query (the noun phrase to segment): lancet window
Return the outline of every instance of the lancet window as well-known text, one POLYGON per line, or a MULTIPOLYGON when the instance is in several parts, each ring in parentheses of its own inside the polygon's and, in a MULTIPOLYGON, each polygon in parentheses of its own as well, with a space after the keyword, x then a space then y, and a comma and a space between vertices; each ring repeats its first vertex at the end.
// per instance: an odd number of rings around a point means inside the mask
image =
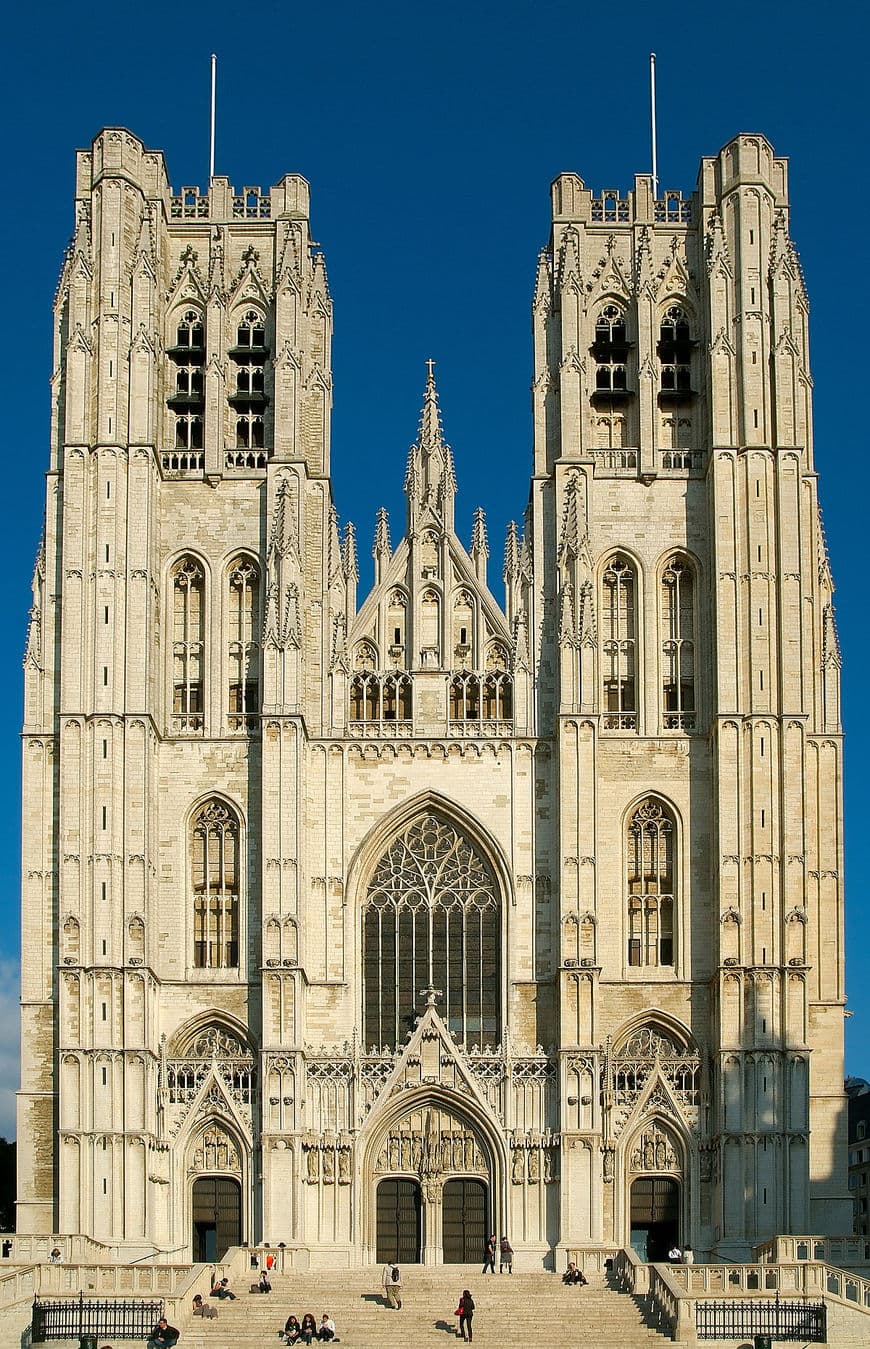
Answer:
POLYGON ((170 393, 167 402, 175 417, 174 445, 176 449, 201 450, 203 445, 204 378, 205 351, 202 315, 191 309, 183 313, 176 326, 174 345, 167 349, 172 364, 170 393))
POLYGON ((627 877, 628 965, 638 967, 669 967, 674 965, 675 854, 675 825, 673 815, 658 801, 650 797, 637 807, 630 818, 627 831, 627 877))
POLYGON ((629 345, 627 337, 625 314, 616 304, 610 303, 603 307, 596 320, 592 353, 595 363, 595 379, 594 394, 619 400, 629 396, 628 381, 628 365, 629 345))
POLYGON ((605 729, 637 729, 636 630, 636 575, 633 565, 621 554, 610 560, 603 574, 602 597, 602 674, 603 678, 602 701, 605 729))
POLYGON ((692 344, 689 320, 685 310, 679 306, 670 306, 664 314, 660 327, 658 350, 660 365, 660 396, 664 399, 680 399, 691 395, 691 360, 692 344))
POLYGON ((694 576, 690 564, 681 558, 672 558, 662 573, 661 592, 662 636, 662 711, 664 728, 674 730, 694 730, 696 721, 695 674, 695 651, 694 576))
POLYGON ((231 730, 251 732, 257 730, 259 706, 259 672, 260 656, 259 633, 259 568, 249 558, 239 557, 231 564, 228 576, 228 725, 231 730))
POLYGON ((193 901, 193 936, 194 964, 195 968, 218 969, 238 968, 239 963, 239 891, 240 825, 237 815, 221 801, 210 800, 198 810, 192 825, 190 842, 193 901))
POLYGON ((375 867, 364 904, 364 1031, 366 1045, 399 1046, 412 1026, 422 1004, 421 991, 431 987, 440 991, 439 1011, 451 1031, 468 1047, 496 1043, 500 1036, 500 891, 492 868, 471 840, 454 824, 431 813, 414 821, 392 842, 375 867))
POLYGON ((173 730, 183 732, 202 732, 204 725, 205 580, 203 567, 197 559, 187 556, 177 563, 172 574, 173 622, 173 730))

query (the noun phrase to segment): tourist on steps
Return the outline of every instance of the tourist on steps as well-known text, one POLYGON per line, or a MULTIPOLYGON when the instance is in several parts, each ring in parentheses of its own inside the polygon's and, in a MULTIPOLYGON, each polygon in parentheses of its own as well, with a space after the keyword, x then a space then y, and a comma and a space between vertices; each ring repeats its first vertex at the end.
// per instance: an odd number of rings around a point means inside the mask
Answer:
POLYGON ((325 1342, 330 1341, 336 1338, 336 1330, 334 1321, 331 1319, 328 1313, 324 1312, 321 1319, 321 1323, 318 1332, 318 1339, 325 1342))
POLYGON ((300 1341, 301 1333, 301 1326, 296 1316, 291 1314, 288 1317, 284 1327, 283 1334, 285 1344, 294 1345, 300 1341))
POLYGON ((382 1282, 386 1299, 390 1307, 394 1309, 401 1309, 402 1305, 401 1289, 402 1285, 401 1272, 398 1265, 388 1261, 384 1266, 382 1274, 382 1282))
POLYGON ((569 1262, 567 1270, 562 1279, 563 1283, 570 1286, 575 1285, 583 1286, 588 1282, 580 1269, 579 1270, 574 1262, 569 1262))
POLYGON ((493 1275, 495 1272, 495 1257, 497 1246, 495 1234, 491 1234, 488 1238, 485 1245, 483 1270, 482 1268, 482 1274, 486 1274, 488 1269, 493 1275))
POLYGON ((261 1271, 258 1283, 258 1288, 260 1293, 270 1293, 272 1290, 272 1286, 267 1274, 266 1270, 261 1271))
POLYGON ((170 1325, 165 1317, 161 1317, 153 1328, 147 1343, 147 1349, 168 1349, 176 1344, 179 1338, 179 1331, 170 1325))
POLYGON ((196 1294, 192 1301, 192 1314, 207 1319, 211 1319, 216 1318, 218 1314, 217 1310, 203 1301, 202 1295, 196 1294))
POLYGON ((235 1295, 229 1288, 228 1279, 223 1277, 220 1281, 215 1281, 211 1289, 211 1296, 223 1300, 235 1300, 235 1295))
POLYGON ((501 1235, 500 1245, 499 1274, 503 1273, 506 1266, 508 1274, 512 1274, 513 1249, 506 1235, 501 1235))
POLYGON ((472 1324, 475 1306, 473 1298, 469 1290, 465 1289, 462 1294, 455 1314, 459 1317, 459 1333, 462 1339, 469 1342, 473 1341, 472 1324))
POLYGON ((312 1314, 306 1313, 303 1317, 300 1329, 300 1342, 310 1345, 317 1336, 317 1326, 314 1318, 312 1314))

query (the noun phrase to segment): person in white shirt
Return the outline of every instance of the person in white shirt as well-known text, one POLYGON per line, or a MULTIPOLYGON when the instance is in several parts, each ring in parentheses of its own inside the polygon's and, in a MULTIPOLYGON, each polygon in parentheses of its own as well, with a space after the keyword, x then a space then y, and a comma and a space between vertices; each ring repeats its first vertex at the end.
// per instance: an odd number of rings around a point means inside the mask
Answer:
POLYGON ((389 1261, 383 1266, 382 1281, 385 1294, 390 1307, 394 1309, 401 1309, 402 1305, 401 1290, 402 1283, 400 1270, 397 1264, 389 1261))
POLYGON ((334 1321, 330 1318, 328 1313, 324 1312, 322 1316, 317 1338, 321 1341, 329 1341, 335 1339, 336 1330, 334 1321))

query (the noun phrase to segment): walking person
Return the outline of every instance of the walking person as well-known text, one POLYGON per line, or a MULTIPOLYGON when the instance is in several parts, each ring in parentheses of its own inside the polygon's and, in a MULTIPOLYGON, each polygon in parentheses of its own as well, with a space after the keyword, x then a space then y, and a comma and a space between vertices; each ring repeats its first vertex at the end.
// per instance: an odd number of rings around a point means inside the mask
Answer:
POLYGON ((506 1266, 508 1274, 512 1274, 513 1249, 506 1235, 502 1235, 500 1243, 499 1274, 503 1273, 506 1266))
POLYGON ((484 1260, 482 1274, 485 1275, 488 1269, 493 1275, 495 1272, 495 1258, 497 1246, 495 1234, 491 1234, 488 1238, 485 1245, 484 1260))
POLYGON ((402 1299, 401 1295, 402 1285, 401 1271, 398 1265, 388 1261, 384 1266, 382 1273, 382 1282, 386 1299, 390 1307, 394 1309, 402 1309, 402 1299))
POLYGON ((469 1290, 465 1289, 462 1294, 455 1314, 459 1316, 459 1331, 463 1340, 471 1343, 473 1339, 472 1323, 475 1307, 473 1298, 469 1290))

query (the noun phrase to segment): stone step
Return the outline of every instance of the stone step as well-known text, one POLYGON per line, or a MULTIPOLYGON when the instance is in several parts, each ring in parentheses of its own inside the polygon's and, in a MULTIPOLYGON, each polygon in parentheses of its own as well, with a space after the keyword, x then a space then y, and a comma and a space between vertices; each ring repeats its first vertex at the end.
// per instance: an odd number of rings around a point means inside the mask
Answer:
POLYGON ((218 1320, 189 1323, 183 1338, 185 1349, 211 1349, 231 1343, 235 1349, 259 1349, 278 1340, 278 1332, 291 1310, 300 1318, 309 1310, 318 1322, 324 1309, 335 1319, 341 1344, 357 1349, 405 1349, 445 1343, 445 1335, 457 1336, 458 1318, 453 1314, 463 1288, 470 1288, 475 1300, 475 1341, 501 1346, 529 1340, 546 1349, 566 1349, 567 1345, 641 1349, 665 1342, 666 1337, 646 1323, 643 1310, 632 1298, 603 1285, 566 1289, 559 1276, 540 1272, 482 1277, 479 1266, 415 1267, 403 1268, 402 1310, 388 1308, 380 1283, 381 1267, 334 1272, 316 1270, 308 1274, 274 1275, 271 1295, 251 1294, 246 1285, 236 1286, 237 1300, 216 1302, 218 1320))

